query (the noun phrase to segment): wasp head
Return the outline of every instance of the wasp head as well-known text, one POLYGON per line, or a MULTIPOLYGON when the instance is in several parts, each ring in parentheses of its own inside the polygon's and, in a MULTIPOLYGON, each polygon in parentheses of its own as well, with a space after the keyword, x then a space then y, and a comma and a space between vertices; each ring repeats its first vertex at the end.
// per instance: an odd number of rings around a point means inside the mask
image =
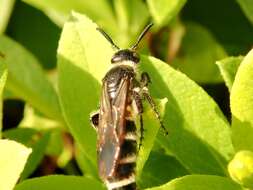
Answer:
POLYGON ((111 62, 112 64, 117 63, 122 63, 126 61, 129 61, 135 64, 136 64, 140 61, 140 57, 139 56, 136 52, 136 50, 138 47, 139 43, 144 36, 152 26, 154 24, 150 23, 151 24, 147 25, 138 38, 135 44, 128 49, 126 49, 120 50, 120 49, 113 41, 107 33, 100 28, 97 28, 98 31, 111 43, 112 47, 118 50, 113 56, 111 60, 111 62))
POLYGON ((135 51, 128 49, 122 49, 124 50, 120 50, 115 53, 112 58, 111 61, 112 64, 117 63, 121 63, 125 61, 131 61, 136 64, 140 61, 139 55, 135 51))

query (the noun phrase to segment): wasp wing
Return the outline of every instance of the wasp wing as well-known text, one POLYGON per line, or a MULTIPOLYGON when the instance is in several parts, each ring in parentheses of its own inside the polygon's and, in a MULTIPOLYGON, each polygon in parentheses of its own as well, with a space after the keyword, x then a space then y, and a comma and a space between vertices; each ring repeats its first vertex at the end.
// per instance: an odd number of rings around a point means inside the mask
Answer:
POLYGON ((102 179, 107 179, 114 176, 114 173, 119 156, 120 152, 120 147, 122 143, 122 136, 124 135, 125 121, 125 115, 127 103, 128 92, 130 81, 130 77, 123 77, 116 92, 116 96, 111 101, 108 92, 108 85, 106 81, 103 84, 102 96, 101 97, 99 122, 98 133, 98 143, 97 148, 98 152, 98 156, 99 174, 102 179))

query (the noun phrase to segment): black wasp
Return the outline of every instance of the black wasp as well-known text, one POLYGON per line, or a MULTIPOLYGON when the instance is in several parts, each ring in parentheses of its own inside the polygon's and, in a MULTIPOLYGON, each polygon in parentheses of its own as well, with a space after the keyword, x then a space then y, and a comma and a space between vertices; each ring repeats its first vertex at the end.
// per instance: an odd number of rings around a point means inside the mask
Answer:
POLYGON ((140 58, 136 51, 137 48, 140 41, 150 28, 153 25, 149 23, 140 35, 136 43, 131 48, 121 50, 102 29, 98 29, 109 42, 118 50, 111 59, 112 67, 106 74, 102 82, 102 94, 100 100, 100 107, 99 111, 91 115, 91 122, 92 124, 98 132, 97 150, 99 174, 109 190, 136 190, 135 172, 137 148, 137 135, 134 121, 139 115, 140 121, 140 128, 141 134, 139 147, 142 141, 144 128, 142 116, 143 110, 142 99, 146 99, 150 105, 162 125, 160 118, 160 115, 153 100, 148 91, 148 86, 150 79, 147 73, 141 73, 141 80, 137 80, 137 66, 140 60, 140 58))

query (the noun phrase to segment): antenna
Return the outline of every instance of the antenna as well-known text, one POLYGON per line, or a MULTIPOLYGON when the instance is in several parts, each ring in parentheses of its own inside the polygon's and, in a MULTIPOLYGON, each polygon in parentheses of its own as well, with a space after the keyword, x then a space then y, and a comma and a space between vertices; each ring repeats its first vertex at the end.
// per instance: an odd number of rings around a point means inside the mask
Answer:
POLYGON ((135 50, 136 50, 140 42, 145 35, 148 31, 153 25, 153 23, 151 23, 147 25, 139 36, 136 42, 130 49, 135 50))
POLYGON ((113 41, 109 35, 102 29, 100 28, 95 28, 111 43, 111 45, 112 45, 114 49, 115 47, 118 51, 120 49, 113 41))

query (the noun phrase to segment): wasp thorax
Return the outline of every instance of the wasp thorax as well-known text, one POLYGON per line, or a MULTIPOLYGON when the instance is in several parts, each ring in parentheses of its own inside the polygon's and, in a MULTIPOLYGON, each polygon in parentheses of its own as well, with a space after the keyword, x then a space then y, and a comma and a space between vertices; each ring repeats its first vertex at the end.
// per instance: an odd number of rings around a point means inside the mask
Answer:
POLYGON ((112 64, 117 63, 122 63, 124 61, 131 61, 137 64, 140 60, 139 56, 135 51, 127 49, 123 49, 125 50, 120 50, 114 54, 111 60, 111 62, 112 64))

